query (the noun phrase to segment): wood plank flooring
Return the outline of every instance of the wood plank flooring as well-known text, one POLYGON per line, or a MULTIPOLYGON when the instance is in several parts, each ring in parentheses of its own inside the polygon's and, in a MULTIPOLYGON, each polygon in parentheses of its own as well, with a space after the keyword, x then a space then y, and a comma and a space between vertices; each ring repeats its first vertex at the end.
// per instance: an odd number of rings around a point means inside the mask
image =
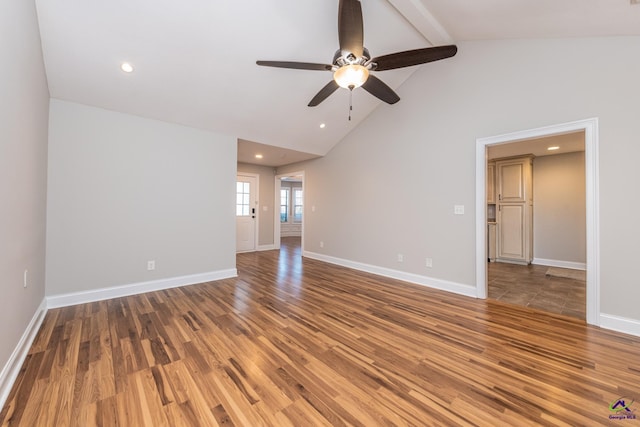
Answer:
MULTIPOLYGON (((284 246, 282 251, 238 254, 238 278, 58 309, 50 309, 0 416, 1 426, 286 426, 571 425, 609 425, 610 404, 622 397, 640 417, 640 338, 589 327, 577 319, 489 300, 477 300, 383 278, 299 257, 299 248, 284 246)), ((617 425, 638 425, 638 420, 628 420, 617 425)))

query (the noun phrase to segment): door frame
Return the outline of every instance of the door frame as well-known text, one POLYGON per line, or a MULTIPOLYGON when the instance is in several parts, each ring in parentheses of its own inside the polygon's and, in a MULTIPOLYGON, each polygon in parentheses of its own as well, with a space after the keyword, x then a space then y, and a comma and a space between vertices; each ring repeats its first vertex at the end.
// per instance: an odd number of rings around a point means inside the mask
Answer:
POLYGON ((305 187, 305 175, 304 171, 294 171, 289 173, 279 174, 275 176, 274 194, 275 198, 274 207, 274 245, 275 249, 280 249, 281 245, 280 203, 280 197, 281 183, 283 178, 295 176, 300 178, 302 184, 303 196, 303 211, 301 227, 301 253, 304 253, 304 235, 306 215, 305 208, 306 210, 306 199, 307 197, 305 187))
MULTIPOLYGON (((254 237, 253 248, 249 250, 241 251, 242 252, 252 252, 257 250, 259 241, 259 190, 260 175, 258 174, 241 172, 236 172, 236 183, 239 177, 249 177, 255 179, 255 190, 251 188, 251 191, 255 191, 255 205, 253 208, 255 209, 254 232, 254 237)), ((238 252, 237 247, 236 248, 236 252, 238 252)))
POLYGON ((500 135, 476 139, 476 284, 477 298, 486 299, 488 294, 487 251, 487 225, 486 182, 487 146, 510 143, 530 139, 582 131, 585 135, 585 171, 586 207, 586 323, 600 326, 600 254, 599 205, 599 124, 598 117, 558 124, 500 135))

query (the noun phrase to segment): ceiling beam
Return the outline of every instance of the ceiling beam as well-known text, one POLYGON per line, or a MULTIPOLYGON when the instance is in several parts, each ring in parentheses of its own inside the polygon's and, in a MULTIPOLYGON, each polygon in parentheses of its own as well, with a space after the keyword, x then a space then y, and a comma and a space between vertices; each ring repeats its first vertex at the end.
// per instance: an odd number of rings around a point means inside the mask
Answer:
POLYGON ((394 6, 406 20, 424 36, 431 44, 435 46, 453 44, 454 41, 446 30, 426 8, 420 0, 388 0, 390 4, 394 6))

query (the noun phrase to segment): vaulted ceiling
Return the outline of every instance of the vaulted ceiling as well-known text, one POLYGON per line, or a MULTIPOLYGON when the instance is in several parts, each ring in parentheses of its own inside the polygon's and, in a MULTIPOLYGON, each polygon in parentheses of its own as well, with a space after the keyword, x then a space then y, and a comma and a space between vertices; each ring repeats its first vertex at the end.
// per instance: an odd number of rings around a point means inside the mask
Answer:
MULTIPOLYGON (((337 18, 338 0, 306 1, 282 0, 109 0, 36 0, 46 69, 51 97, 180 124, 229 134, 243 140, 322 156, 376 108, 392 108, 360 89, 354 90, 352 120, 348 120, 349 92, 341 89, 315 108, 306 107, 309 100, 333 77, 327 71, 306 71, 259 67, 255 60, 287 60, 330 63, 337 48, 337 18), (123 62, 132 63, 134 72, 126 74, 119 68, 123 62)), ((374 56, 410 49, 482 39, 640 35, 640 5, 631 5, 628 0, 362 0, 365 45, 374 56)), ((377 73, 402 98, 401 85, 418 67, 377 73)), ((439 66, 432 62, 419 67, 439 66)))

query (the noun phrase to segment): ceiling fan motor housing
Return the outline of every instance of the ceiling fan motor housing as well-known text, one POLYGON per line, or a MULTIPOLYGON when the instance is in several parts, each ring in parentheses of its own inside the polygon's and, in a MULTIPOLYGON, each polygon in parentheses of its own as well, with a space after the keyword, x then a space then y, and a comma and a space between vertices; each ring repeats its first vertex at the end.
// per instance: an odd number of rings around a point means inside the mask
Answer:
POLYGON ((355 64, 364 66, 370 69, 369 64, 371 57, 369 52, 367 48, 363 48, 363 55, 359 58, 358 58, 350 52, 346 52, 346 55, 339 49, 335 52, 332 63, 337 67, 341 67, 347 65, 351 65, 355 64))

